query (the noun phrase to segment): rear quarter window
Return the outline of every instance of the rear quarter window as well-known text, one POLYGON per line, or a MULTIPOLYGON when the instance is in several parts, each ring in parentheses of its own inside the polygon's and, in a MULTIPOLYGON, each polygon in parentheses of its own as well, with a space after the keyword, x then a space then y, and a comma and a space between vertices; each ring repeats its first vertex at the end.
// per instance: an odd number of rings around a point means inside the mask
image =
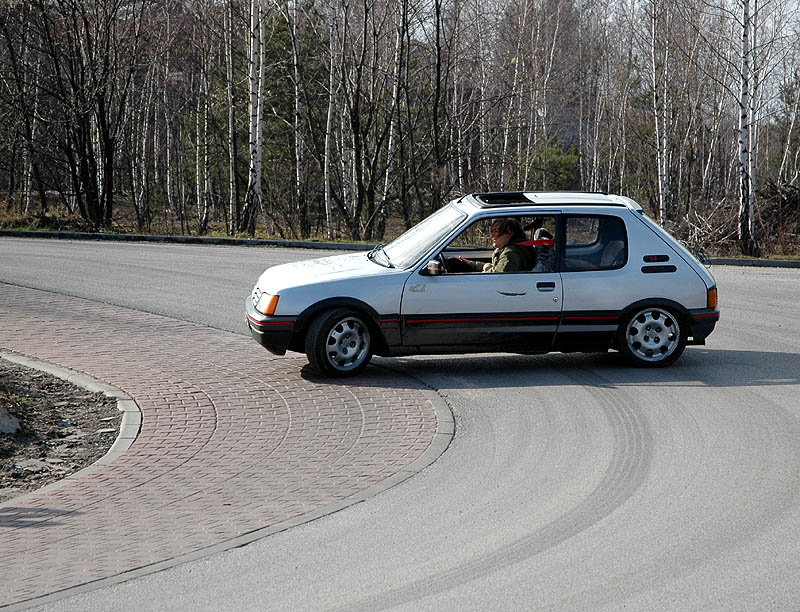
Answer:
POLYGON ((567 215, 565 222, 565 250, 563 271, 584 271, 617 269, 623 267, 627 260, 628 240, 624 222, 621 218, 610 215, 567 215))

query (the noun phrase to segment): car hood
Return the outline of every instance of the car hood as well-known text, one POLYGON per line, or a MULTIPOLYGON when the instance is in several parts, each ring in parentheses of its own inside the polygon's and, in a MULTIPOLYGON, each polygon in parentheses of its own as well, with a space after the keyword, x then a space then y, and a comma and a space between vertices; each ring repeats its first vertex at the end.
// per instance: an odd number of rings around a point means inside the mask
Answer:
POLYGON ((265 270, 259 278, 258 285, 261 290, 273 294, 277 293, 287 288, 298 287, 321 282, 344 280, 391 273, 392 269, 381 266, 371 261, 365 252, 349 254, 333 256, 278 265, 265 270))

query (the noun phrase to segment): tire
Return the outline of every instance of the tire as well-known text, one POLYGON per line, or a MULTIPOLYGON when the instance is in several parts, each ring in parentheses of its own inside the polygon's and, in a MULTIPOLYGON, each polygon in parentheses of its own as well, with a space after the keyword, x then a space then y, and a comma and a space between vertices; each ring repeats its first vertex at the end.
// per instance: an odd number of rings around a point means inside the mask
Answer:
POLYGON ((368 364, 373 354, 373 346, 371 330, 363 315, 350 309, 340 308, 322 313, 311 324, 306 336, 305 349, 310 365, 320 374, 332 377, 341 377, 354 375, 363 370, 368 364))
POLYGON ((669 365, 678 359, 685 349, 687 340, 687 325, 671 309, 659 306, 653 306, 638 311, 628 318, 619 331, 618 343, 620 350, 629 362, 638 367, 661 367, 669 365))

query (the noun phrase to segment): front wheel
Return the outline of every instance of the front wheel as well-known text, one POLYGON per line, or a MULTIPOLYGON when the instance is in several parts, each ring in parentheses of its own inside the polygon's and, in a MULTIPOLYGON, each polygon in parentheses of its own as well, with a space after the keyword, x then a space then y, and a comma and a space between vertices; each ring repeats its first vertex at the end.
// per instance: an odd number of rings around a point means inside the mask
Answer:
POLYGON ((677 360, 685 349, 687 338, 685 327, 677 316, 667 308, 659 307, 650 307, 637 312, 627 319, 624 325, 620 330, 618 341, 621 352, 634 365, 640 367, 659 367, 668 365, 677 360))
POLYGON ((364 369, 371 359, 373 348, 369 326, 361 315, 347 309, 336 309, 322 314, 312 322, 306 337, 305 349, 310 364, 318 373, 329 376, 338 377, 353 375, 364 369))

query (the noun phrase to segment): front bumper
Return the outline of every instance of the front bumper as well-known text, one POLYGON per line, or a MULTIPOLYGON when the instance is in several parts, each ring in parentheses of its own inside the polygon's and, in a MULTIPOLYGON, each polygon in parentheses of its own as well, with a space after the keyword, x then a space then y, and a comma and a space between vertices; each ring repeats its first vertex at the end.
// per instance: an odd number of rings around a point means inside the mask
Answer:
POLYGON ((253 337, 258 343, 274 354, 279 355, 285 354, 293 336, 296 317, 266 316, 256 310, 253 305, 251 295, 246 298, 246 318, 248 326, 253 337))

